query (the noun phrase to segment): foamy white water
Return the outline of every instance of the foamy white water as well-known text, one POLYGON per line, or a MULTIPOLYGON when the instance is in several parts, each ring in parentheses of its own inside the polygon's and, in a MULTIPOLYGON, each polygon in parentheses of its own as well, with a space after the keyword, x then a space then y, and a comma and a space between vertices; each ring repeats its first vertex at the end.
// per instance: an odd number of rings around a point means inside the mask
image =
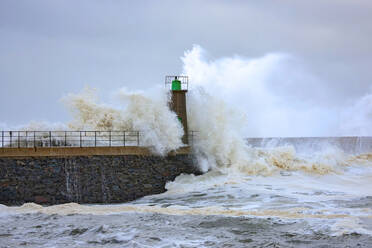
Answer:
MULTIPOLYGON (((17 207, 0 206, 0 239, 5 246, 54 247, 74 246, 79 247, 236 247, 250 246, 263 247, 317 247, 330 244, 334 247, 347 246, 371 247, 372 243, 372 152, 369 145, 371 137, 360 137, 342 144, 337 138, 327 139, 263 139, 258 144, 247 143, 246 136, 294 136, 299 133, 306 136, 327 135, 371 135, 370 96, 365 96, 347 109, 329 109, 306 103, 290 106, 280 94, 276 95, 271 86, 271 73, 277 73, 276 67, 288 59, 288 55, 272 54, 258 59, 228 58, 208 62, 203 58, 201 47, 196 47, 183 56, 185 74, 189 75, 192 83, 188 96, 188 117, 190 130, 198 130, 198 137, 194 140, 193 151, 197 158, 197 165, 206 173, 200 176, 182 175, 166 185, 167 193, 149 196, 130 203, 110 205, 81 205, 74 203, 44 207, 31 202, 17 207)), ((152 147, 155 153, 164 154, 181 146, 182 129, 175 115, 167 107, 168 96, 164 91, 131 93, 124 90, 117 94, 121 100, 119 105, 101 103, 90 90, 81 93, 68 95, 65 99, 74 114, 74 119, 69 125, 69 129, 100 130, 143 130, 142 145, 152 147)), ((39 126, 35 123, 25 128, 35 130, 39 126)), ((65 126, 54 125, 54 130, 65 126)))
MULTIPOLYGON (((329 164, 316 158, 304 162, 333 169, 325 172, 318 169, 311 170, 292 167, 274 169, 270 175, 251 175, 234 170, 212 170, 200 176, 182 175, 166 185, 168 191, 162 194, 149 196, 130 203, 110 205, 81 205, 74 203, 44 207, 30 202, 19 207, 1 207, 1 224, 4 234, 14 238, 18 237, 35 247, 41 244, 45 246, 79 245, 119 247, 123 245, 142 247, 155 246, 155 247, 210 246, 222 247, 225 243, 239 248, 247 243, 260 246, 270 244, 269 240, 275 239, 278 247, 287 247, 295 244, 315 247, 330 242, 336 247, 340 245, 355 246, 359 243, 366 247, 372 243, 372 188, 370 184, 372 177, 372 154, 356 155, 343 155, 345 160, 328 160, 334 164, 329 164), (35 234, 39 229, 43 234, 35 234), (29 229, 20 228, 21 224, 29 229), (53 240, 45 239, 52 236, 53 240)), ((281 150, 281 147, 271 148, 281 150)))

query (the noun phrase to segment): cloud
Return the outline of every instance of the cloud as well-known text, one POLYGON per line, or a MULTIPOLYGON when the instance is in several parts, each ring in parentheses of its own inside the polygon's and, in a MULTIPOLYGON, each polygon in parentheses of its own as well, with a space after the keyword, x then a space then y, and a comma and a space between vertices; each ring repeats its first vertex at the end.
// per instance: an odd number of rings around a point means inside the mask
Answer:
POLYGON ((63 121, 69 117, 58 100, 64 94, 78 91, 88 84, 101 90, 104 95, 116 88, 145 89, 157 84, 162 84, 165 75, 181 73, 183 63, 178 58, 195 43, 205 47, 214 57, 237 57, 261 58, 267 54, 287 54, 297 61, 290 64, 297 76, 291 78, 299 84, 298 89, 291 87, 291 92, 281 92, 282 85, 295 83, 281 80, 279 74, 271 73, 278 81, 272 87, 276 94, 298 99, 307 93, 314 95, 314 101, 320 101, 329 108, 337 108, 357 99, 366 93, 371 82, 372 74, 370 67, 372 32, 371 2, 358 0, 353 1, 339 0, 303 2, 278 1, 134 1, 49 1, 45 0, 25 1, 2 0, 0 4, 0 81, 2 91, 0 105, 8 107, 0 109, 0 122, 13 123, 25 123, 32 119, 40 119, 52 121, 63 121), (305 68, 312 78, 302 79, 301 68, 305 68), (310 86, 317 81, 317 87, 310 86))

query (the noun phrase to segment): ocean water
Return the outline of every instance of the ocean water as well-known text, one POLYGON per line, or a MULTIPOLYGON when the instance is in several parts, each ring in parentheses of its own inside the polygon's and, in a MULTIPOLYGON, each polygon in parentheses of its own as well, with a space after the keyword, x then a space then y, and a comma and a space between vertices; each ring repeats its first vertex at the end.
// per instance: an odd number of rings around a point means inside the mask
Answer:
POLYGON ((10 207, 0 205, 0 247, 372 247, 372 153, 368 153, 370 138, 360 139, 352 146, 343 146, 344 140, 325 143, 315 139, 281 140, 261 140, 253 146, 245 146, 251 158, 243 164, 222 166, 218 164, 209 167, 205 174, 199 176, 189 175, 181 175, 166 185, 167 191, 162 194, 147 196, 132 202, 120 204, 90 205, 72 203, 52 206, 42 206, 32 203, 10 207), (245 167, 256 167, 255 171, 245 167), (360 153, 354 146, 359 145, 360 153))
MULTIPOLYGON (((163 194, 147 196, 132 202, 112 205, 84 205, 73 203, 51 206, 42 206, 31 203, 12 207, 0 206, 0 247, 372 247, 372 138, 363 136, 371 136, 371 117, 372 95, 368 94, 350 105, 329 107, 317 98, 323 83, 316 85, 302 73, 297 74, 301 77, 288 78, 293 69, 281 71, 285 56, 274 54, 251 60, 238 57, 210 60, 203 58, 203 52, 200 47, 196 47, 186 52, 183 58, 183 75, 190 75, 190 86, 187 95, 188 130, 198 131, 192 145, 198 167, 205 173, 199 176, 181 175, 166 185, 167 191, 163 194), (327 138, 302 138, 244 139, 244 137, 268 136, 338 136, 353 135, 357 137, 327 138)), ((32 123, 20 129, 25 130, 141 130, 141 146, 151 147, 154 153, 162 155, 183 145, 181 141, 183 130, 176 115, 168 109, 169 94, 162 85, 144 92, 134 92, 124 89, 117 92, 118 103, 101 103, 92 90, 88 89, 78 94, 69 94, 64 100, 74 116, 69 124, 58 125, 32 123)))

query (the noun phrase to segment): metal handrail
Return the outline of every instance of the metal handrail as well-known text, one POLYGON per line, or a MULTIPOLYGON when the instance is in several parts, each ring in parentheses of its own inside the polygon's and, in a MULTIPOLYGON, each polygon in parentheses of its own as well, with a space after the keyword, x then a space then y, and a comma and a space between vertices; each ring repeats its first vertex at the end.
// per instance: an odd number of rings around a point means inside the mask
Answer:
POLYGON ((140 146, 140 131, 1 131, 1 139, 0 148, 17 148, 40 147, 94 147, 117 146, 140 146))
MULTIPOLYGON (((139 131, 1 131, 0 148, 14 148, 47 147, 93 147, 140 146, 141 132, 139 131)), ((196 136, 197 131, 191 131, 188 133, 190 146, 192 145, 196 136)))

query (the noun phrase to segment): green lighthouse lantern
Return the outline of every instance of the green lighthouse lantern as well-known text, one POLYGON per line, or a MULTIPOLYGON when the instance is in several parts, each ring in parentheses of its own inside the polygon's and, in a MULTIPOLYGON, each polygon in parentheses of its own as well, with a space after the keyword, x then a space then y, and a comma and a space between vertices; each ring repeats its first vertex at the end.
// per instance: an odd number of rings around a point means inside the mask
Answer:
POLYGON ((176 76, 175 77, 173 81, 172 80, 172 84, 171 88, 173 91, 176 90, 181 90, 182 86, 181 88, 181 81, 177 79, 179 78, 176 76))

